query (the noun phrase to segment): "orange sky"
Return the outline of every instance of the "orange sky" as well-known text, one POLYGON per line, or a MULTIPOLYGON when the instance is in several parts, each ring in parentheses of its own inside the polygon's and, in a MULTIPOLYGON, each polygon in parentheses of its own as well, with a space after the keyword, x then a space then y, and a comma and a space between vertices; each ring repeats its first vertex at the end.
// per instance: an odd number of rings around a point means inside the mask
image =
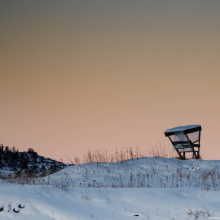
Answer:
POLYGON ((162 134, 166 129, 177 126, 195 124, 202 125, 201 153, 204 159, 220 159, 219 140, 220 104, 219 100, 220 90, 220 1, 197 0, 193 1, 161 1, 100 0, 89 1, 73 0, 60 1, 56 0, 50 1, 10 1, 2 0, 0 6, 0 143, 11 147, 16 146, 21 151, 26 150, 30 147, 34 148, 39 154, 59 160, 61 157, 65 161, 74 154, 82 155, 88 148, 112 151, 116 149, 138 146, 143 150, 160 143, 172 149, 168 139, 162 134))

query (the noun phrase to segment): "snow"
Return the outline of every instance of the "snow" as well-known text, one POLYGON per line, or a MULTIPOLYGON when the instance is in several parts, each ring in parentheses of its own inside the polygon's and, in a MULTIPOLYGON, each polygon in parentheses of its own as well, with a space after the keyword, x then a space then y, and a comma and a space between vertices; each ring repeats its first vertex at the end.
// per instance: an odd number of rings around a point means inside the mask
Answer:
POLYGON ((181 126, 172 128, 165 131, 164 134, 167 133, 173 132, 177 132, 184 131, 189 129, 198 128, 202 126, 200 125, 188 125, 186 126, 181 126))
POLYGON ((14 219, 19 220, 82 220, 93 219, 97 220, 152 219, 190 219, 212 219, 220 217, 220 177, 219 172, 220 162, 212 160, 208 161, 202 160, 185 160, 169 159, 156 157, 131 160, 125 162, 115 163, 92 163, 68 167, 58 172, 47 177, 37 179, 29 185, 10 184, 4 181, 0 181, 0 209, 4 206, 4 210, 0 212, 0 220, 10 220, 14 219), (20 211, 16 214, 13 209, 20 211), (19 208, 19 205, 23 207, 25 208, 19 208))
POLYGON ((196 160, 192 159, 186 160, 181 160, 174 158, 151 157, 153 158, 144 157, 146 158, 143 158, 131 160, 125 162, 111 163, 96 163, 84 164, 76 166, 71 166, 64 169, 47 177, 36 180, 38 184, 45 182, 54 186, 60 185, 65 183, 67 188, 101 188, 105 187, 110 188, 145 188, 149 187, 154 188, 196 188, 210 190, 220 190, 220 181, 219 177, 220 173, 220 161, 196 160))
POLYGON ((133 188, 121 188, 115 189, 109 188, 91 189, 81 188, 73 189, 65 191, 51 187, 33 186, 12 186, 2 185, 0 191, 0 203, 4 207, 4 211, 0 212, 0 220, 13 219, 21 220, 25 219, 32 220, 38 219, 45 220, 54 219, 58 220, 79 219, 102 219, 109 220, 113 219, 117 220, 126 219, 161 219, 162 216, 165 219, 193 219, 196 212, 201 213, 200 220, 204 214, 206 220, 210 216, 220 216, 219 202, 220 196, 220 191, 206 191, 187 189, 177 189, 133 188), (25 206, 18 214, 12 211, 15 207, 17 210, 20 203, 25 206), (191 209, 192 216, 189 215, 191 209))

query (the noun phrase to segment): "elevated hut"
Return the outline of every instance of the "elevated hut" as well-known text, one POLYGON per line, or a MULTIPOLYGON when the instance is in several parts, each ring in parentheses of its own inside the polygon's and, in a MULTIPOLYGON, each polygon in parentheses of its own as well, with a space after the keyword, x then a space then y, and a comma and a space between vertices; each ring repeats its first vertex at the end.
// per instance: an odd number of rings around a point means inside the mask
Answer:
POLYGON ((201 129, 202 131, 201 125, 189 125, 185 126, 182 126, 176 127, 169 129, 164 132, 165 136, 169 138, 173 146, 177 152, 180 157, 180 158, 185 159, 185 153, 192 153, 192 157, 195 158, 199 158, 200 156, 200 147, 201 129))

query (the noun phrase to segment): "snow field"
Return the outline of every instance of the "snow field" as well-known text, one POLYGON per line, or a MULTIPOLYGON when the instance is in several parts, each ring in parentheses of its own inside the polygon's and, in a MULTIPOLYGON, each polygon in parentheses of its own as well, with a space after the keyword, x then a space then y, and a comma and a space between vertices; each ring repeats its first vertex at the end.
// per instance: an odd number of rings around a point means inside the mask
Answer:
POLYGON ((8 181, 0 181, 0 220, 8 220, 12 219, 21 220, 84 220, 92 219, 99 220, 129 220, 136 219, 145 220, 149 219, 178 220, 220 219, 220 161, 190 160, 186 160, 168 159, 159 157, 153 158, 143 158, 114 163, 91 163, 67 167, 60 171, 46 177, 32 179, 27 182, 30 184, 16 184, 16 179, 8 181))
POLYGON ((141 220, 152 219, 170 219, 207 219, 213 217, 220 217, 220 191, 205 191, 189 189, 167 189, 145 188, 138 189, 136 188, 122 189, 99 188, 101 189, 85 188, 72 189, 66 191, 51 187, 33 186, 26 185, 22 186, 18 185, 7 185, 3 184, 0 190, 0 206, 5 208, 0 214, 0 220, 8 220, 12 219, 21 220, 69 220, 69 219, 76 220, 85 220, 89 219, 110 220, 137 219, 141 220), (13 212, 13 209, 18 207, 19 204, 26 206, 18 213, 13 212))

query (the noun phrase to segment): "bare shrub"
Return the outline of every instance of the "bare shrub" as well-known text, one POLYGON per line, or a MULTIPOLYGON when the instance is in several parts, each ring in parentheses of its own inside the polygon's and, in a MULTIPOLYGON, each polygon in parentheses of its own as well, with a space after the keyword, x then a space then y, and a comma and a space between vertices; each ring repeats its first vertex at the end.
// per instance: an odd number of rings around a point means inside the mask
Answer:
POLYGON ((73 156, 73 160, 72 160, 68 158, 71 163, 75 165, 97 162, 115 163, 130 160, 146 157, 160 157, 169 158, 176 157, 177 153, 169 149, 168 149, 164 146, 162 147, 160 143, 159 146, 152 146, 150 150, 146 150, 143 152, 139 149, 138 145, 134 150, 131 146, 128 148, 119 150, 116 148, 115 152, 111 154, 106 151, 97 150, 93 150, 93 152, 90 148, 83 154, 83 158, 81 160, 78 156, 74 155, 73 156))
POLYGON ((35 179, 36 179, 35 175, 31 174, 27 174, 23 172, 21 172, 20 175, 12 175, 12 174, 4 176, 3 180, 8 183, 13 184, 22 184, 20 185, 29 184, 33 184, 35 179))
POLYGON ((150 150, 148 152, 149 156, 152 157, 159 157, 170 158, 177 157, 177 155, 176 151, 170 150, 172 149, 168 149, 164 146, 161 146, 161 142, 158 147, 156 144, 156 146, 152 146, 150 150))
POLYGON ((187 213, 188 216, 193 217, 194 217, 195 220, 197 220, 200 216, 205 219, 207 219, 211 216, 210 212, 202 209, 194 210, 194 211, 191 209, 189 209, 189 211, 187 213))

